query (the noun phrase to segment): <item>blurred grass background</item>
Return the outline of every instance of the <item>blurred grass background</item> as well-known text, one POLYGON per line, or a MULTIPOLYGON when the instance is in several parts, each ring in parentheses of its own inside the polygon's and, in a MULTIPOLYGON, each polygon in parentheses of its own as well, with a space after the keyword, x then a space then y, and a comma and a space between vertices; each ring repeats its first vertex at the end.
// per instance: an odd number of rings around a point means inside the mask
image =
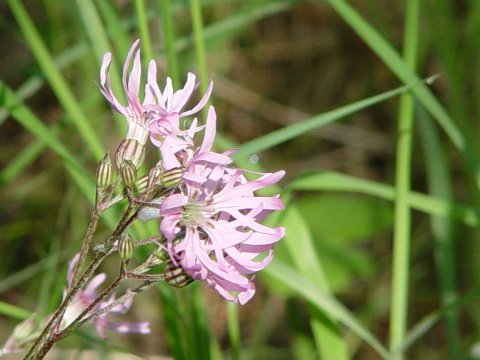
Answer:
MULTIPOLYGON (((215 293, 197 284, 181 291, 162 286, 138 297, 128 318, 134 320, 150 319, 153 331, 150 336, 113 336, 101 342, 87 329, 60 344, 61 349, 94 349, 101 359, 118 344, 123 350, 152 359, 155 354, 179 359, 353 359, 403 358, 392 353, 403 346, 406 359, 480 359, 480 310, 476 293, 480 288, 478 120, 480 114, 480 2, 474 0, 366 1, 229 0, 180 1, 46 0, 0 2, 0 339, 6 339, 18 321, 30 312, 49 314, 61 298, 66 261, 76 252, 88 222, 93 198, 91 179, 103 150, 114 151, 126 126, 112 113, 96 87, 102 52, 112 51, 116 62, 112 69, 118 89, 122 64, 132 40, 140 37, 144 61, 153 56, 162 70, 159 72, 159 85, 164 75, 172 76, 177 87, 183 83, 187 71, 195 71, 206 85, 206 79, 214 79, 213 104, 217 107, 219 132, 218 148, 242 145, 236 160, 243 168, 286 169, 282 198, 288 203, 286 211, 274 220, 287 227, 287 238, 276 247, 277 261, 259 276, 257 296, 243 308, 227 305, 215 293), (400 244, 410 243, 399 261, 409 289, 408 302, 400 299, 399 342, 390 345, 392 285, 401 281, 392 279, 392 258, 402 252, 392 245, 395 229, 404 229, 400 244), (414 85, 412 111, 404 113, 413 121, 411 157, 408 148, 396 147, 400 106, 398 92, 369 102, 366 99, 406 84, 414 85), (406 149, 406 162, 411 163, 411 187, 416 193, 395 197, 394 186, 409 173, 397 170, 399 153, 406 149), (416 58, 416 73, 406 53, 404 62, 400 55, 407 44, 416 58), (439 78, 427 88, 417 80, 439 73, 439 78), (407 220, 397 220, 395 206, 407 210, 407 220), (345 113, 330 113, 359 101, 357 108, 345 109, 345 113), (408 21, 419 26, 404 34, 408 21), (407 337, 402 334, 401 317, 405 317, 407 337), (407 209, 413 208, 410 225, 407 209)), ((100 231, 100 237, 108 232, 108 220, 100 231)))

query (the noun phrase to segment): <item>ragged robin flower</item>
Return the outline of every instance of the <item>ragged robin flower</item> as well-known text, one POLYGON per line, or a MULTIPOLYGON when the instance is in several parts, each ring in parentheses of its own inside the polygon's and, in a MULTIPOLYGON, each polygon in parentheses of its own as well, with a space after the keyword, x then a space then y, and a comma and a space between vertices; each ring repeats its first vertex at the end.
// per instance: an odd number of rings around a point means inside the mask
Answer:
POLYGON ((151 142, 157 146, 160 145, 164 137, 169 135, 176 136, 179 130, 179 122, 180 118, 190 116, 199 112, 206 105, 212 90, 213 84, 211 81, 201 100, 192 108, 188 110, 183 110, 193 94, 198 85, 196 82, 196 76, 192 73, 188 73, 186 82, 183 88, 174 92, 171 78, 167 76, 166 85, 162 93, 156 81, 156 71, 149 71, 149 78, 148 82, 151 91, 154 95, 154 106, 148 108, 152 110, 152 117, 150 122, 151 142))
POLYGON ((272 211, 282 209, 283 205, 279 198, 274 196, 256 196, 254 192, 277 182, 284 176, 284 170, 274 173, 264 174, 256 180, 247 181, 240 170, 231 170, 221 165, 213 166, 209 164, 202 169, 199 165, 192 171, 207 174, 205 182, 201 183, 186 181, 180 192, 172 194, 163 200, 160 211, 161 219, 160 229, 168 242, 168 251, 173 261, 178 262, 191 277, 198 280, 204 280, 228 301, 244 304, 256 293, 252 275, 265 267, 272 260, 274 244, 284 236, 284 229, 280 227, 273 228, 260 224, 260 221, 272 211))
MULTIPOLYGON (((108 75, 112 60, 112 54, 108 52, 104 54, 100 72, 100 91, 111 105, 113 109, 123 115, 127 122, 128 128, 126 137, 117 151, 116 156, 118 165, 124 160, 131 160, 135 166, 139 165, 143 159, 144 153, 144 148, 149 136, 149 126, 150 116, 147 107, 153 104, 152 84, 145 84, 145 96, 143 101, 140 101, 139 94, 141 78, 141 65, 140 58, 139 39, 133 43, 128 53, 123 68, 122 83, 127 103, 126 105, 122 105, 115 95, 112 88, 110 79, 108 75), (129 69, 133 59, 133 63, 130 73, 129 69)), ((156 74, 156 65, 153 60, 149 62, 148 75, 148 79, 154 81, 150 74, 156 74)))

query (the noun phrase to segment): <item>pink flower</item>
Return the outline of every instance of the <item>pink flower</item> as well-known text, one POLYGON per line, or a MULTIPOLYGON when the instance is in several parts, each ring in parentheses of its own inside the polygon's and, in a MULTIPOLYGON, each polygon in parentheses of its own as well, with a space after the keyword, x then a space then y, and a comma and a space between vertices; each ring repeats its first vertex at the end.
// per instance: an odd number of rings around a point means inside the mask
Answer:
MULTIPOLYGON (((141 74, 140 51, 138 48, 139 40, 136 40, 133 44, 128 53, 124 65, 123 70, 122 83, 128 105, 123 106, 118 100, 113 92, 108 74, 112 59, 112 55, 109 51, 104 54, 100 72, 100 91, 115 110, 124 116, 128 124, 128 131, 126 139, 133 139, 138 141, 141 145, 145 145, 149 135, 148 122, 149 115, 146 106, 153 104, 152 84, 145 85, 145 97, 143 102, 141 102, 138 95, 140 88, 141 74), (134 58, 132 68, 130 74, 128 74, 130 65, 133 57, 134 58)), ((151 74, 156 74, 156 63, 152 60, 149 65, 148 74, 148 80, 155 82, 154 76, 152 79, 151 74)))
POLYGON ((172 260, 179 263, 189 275, 198 280, 205 280, 214 289, 227 300, 244 304, 254 295, 255 290, 253 274, 266 266, 272 258, 274 244, 284 236, 284 227, 270 228, 258 222, 273 211, 284 208, 282 202, 276 197, 263 197, 254 195, 255 191, 276 183, 284 176, 284 171, 265 174, 258 179, 250 182, 245 179, 240 170, 232 170, 220 165, 212 166, 208 165, 193 167, 194 174, 206 175, 206 181, 201 183, 186 181, 181 192, 172 194, 163 200, 160 211, 162 218, 160 228, 168 243, 168 250, 172 260))
POLYGON ((201 110, 207 102, 210 96, 214 84, 210 82, 206 92, 200 101, 192 109, 185 111, 182 110, 191 97, 198 84, 195 83, 196 76, 192 73, 188 73, 187 80, 183 89, 173 92, 172 80, 167 76, 165 90, 161 92, 155 80, 156 76, 156 69, 153 69, 151 73, 149 70, 149 78, 148 82, 154 97, 155 106, 148 108, 152 110, 152 119, 150 123, 151 140, 153 144, 159 146, 164 137, 168 135, 176 136, 179 130, 179 118, 193 115, 201 110))
POLYGON ((213 106, 209 106, 207 118, 205 126, 198 126, 196 117, 188 130, 178 131, 177 136, 167 135, 163 140, 159 146, 162 159, 162 165, 165 170, 181 167, 187 170, 199 164, 202 165, 207 163, 227 165, 231 163, 232 159, 228 155, 232 151, 222 154, 211 151, 216 133, 216 114, 213 106), (198 148, 194 144, 194 136, 204 128, 205 132, 202 144, 198 148))
MULTIPOLYGON (((132 332, 144 334, 150 333, 149 324, 147 321, 137 323, 119 322, 113 322, 109 320, 109 315, 123 315, 128 311, 132 303, 131 299, 121 305, 115 307, 107 313, 101 315, 93 320, 98 335, 103 338, 105 337, 105 329, 109 329, 118 333, 127 333, 132 332)), ((68 307, 63 317, 60 329, 64 329, 70 324, 94 301, 97 296, 96 289, 106 280, 106 275, 102 273, 89 280, 84 290, 79 291, 68 307)), ((70 262, 67 277, 69 286, 72 280, 73 270, 80 255, 77 254, 70 262)), ((107 301, 101 302, 90 312, 92 314, 114 302, 115 298, 113 296, 107 301)))

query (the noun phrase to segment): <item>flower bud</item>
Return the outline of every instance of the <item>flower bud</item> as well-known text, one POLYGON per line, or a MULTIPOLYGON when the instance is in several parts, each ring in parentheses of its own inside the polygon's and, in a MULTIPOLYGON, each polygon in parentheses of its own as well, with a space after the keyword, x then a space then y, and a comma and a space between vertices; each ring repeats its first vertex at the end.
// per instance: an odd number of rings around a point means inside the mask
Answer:
POLYGON ((159 178, 162 174, 162 168, 160 164, 157 164, 156 166, 152 168, 149 172, 148 179, 148 187, 150 188, 154 185, 159 181, 159 178))
POLYGON ((113 184, 114 176, 114 170, 108 153, 108 151, 100 161, 97 168, 96 181, 98 188, 103 189, 108 187, 113 184))
POLYGON ((120 167, 123 162, 127 161, 131 161, 135 167, 139 167, 143 160, 145 155, 145 145, 140 144, 137 140, 133 139, 127 139, 122 141, 117 150, 115 155, 117 167, 120 167))
POLYGON ((135 186, 139 193, 142 193, 146 191, 148 187, 149 176, 148 175, 144 175, 137 180, 135 186))
POLYGON ((128 160, 125 160, 120 164, 119 171, 121 178, 125 185, 130 187, 134 185, 137 177, 137 170, 135 166, 132 161, 128 160))
POLYGON ((171 286, 179 288, 185 287, 195 280, 187 274, 181 266, 175 265, 171 260, 166 266, 164 270, 165 277, 165 281, 171 286))
POLYGON ((120 238, 118 245, 118 252, 121 259, 126 260, 130 259, 133 255, 133 250, 134 248, 131 236, 127 234, 123 234, 120 238))
POLYGON ((160 183, 163 187, 167 188, 171 188, 178 184, 181 180, 184 172, 183 168, 178 167, 165 171, 160 177, 160 183))

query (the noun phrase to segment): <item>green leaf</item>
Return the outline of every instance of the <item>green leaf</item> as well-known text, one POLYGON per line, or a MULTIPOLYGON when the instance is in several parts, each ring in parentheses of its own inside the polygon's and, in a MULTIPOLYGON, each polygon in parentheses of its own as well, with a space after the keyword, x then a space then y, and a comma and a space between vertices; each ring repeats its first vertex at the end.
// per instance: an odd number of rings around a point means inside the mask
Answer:
MULTIPOLYGON (((392 186, 351 176, 329 171, 314 172, 303 175, 292 182, 287 188, 287 190, 318 191, 328 191, 351 192, 366 194, 387 200, 393 201, 395 196, 395 192, 392 186)), ((412 208, 428 214, 451 218, 464 223, 470 226, 478 226, 480 222, 480 209, 470 206, 454 202, 441 199, 421 193, 410 191, 408 198, 409 203, 412 208)))
POLYGON ((312 305, 321 310, 326 312, 346 326, 371 346, 384 359, 392 359, 388 351, 356 318, 353 314, 338 301, 300 274, 277 259, 274 259, 264 271, 270 276, 283 283, 300 295, 306 298, 312 305))

